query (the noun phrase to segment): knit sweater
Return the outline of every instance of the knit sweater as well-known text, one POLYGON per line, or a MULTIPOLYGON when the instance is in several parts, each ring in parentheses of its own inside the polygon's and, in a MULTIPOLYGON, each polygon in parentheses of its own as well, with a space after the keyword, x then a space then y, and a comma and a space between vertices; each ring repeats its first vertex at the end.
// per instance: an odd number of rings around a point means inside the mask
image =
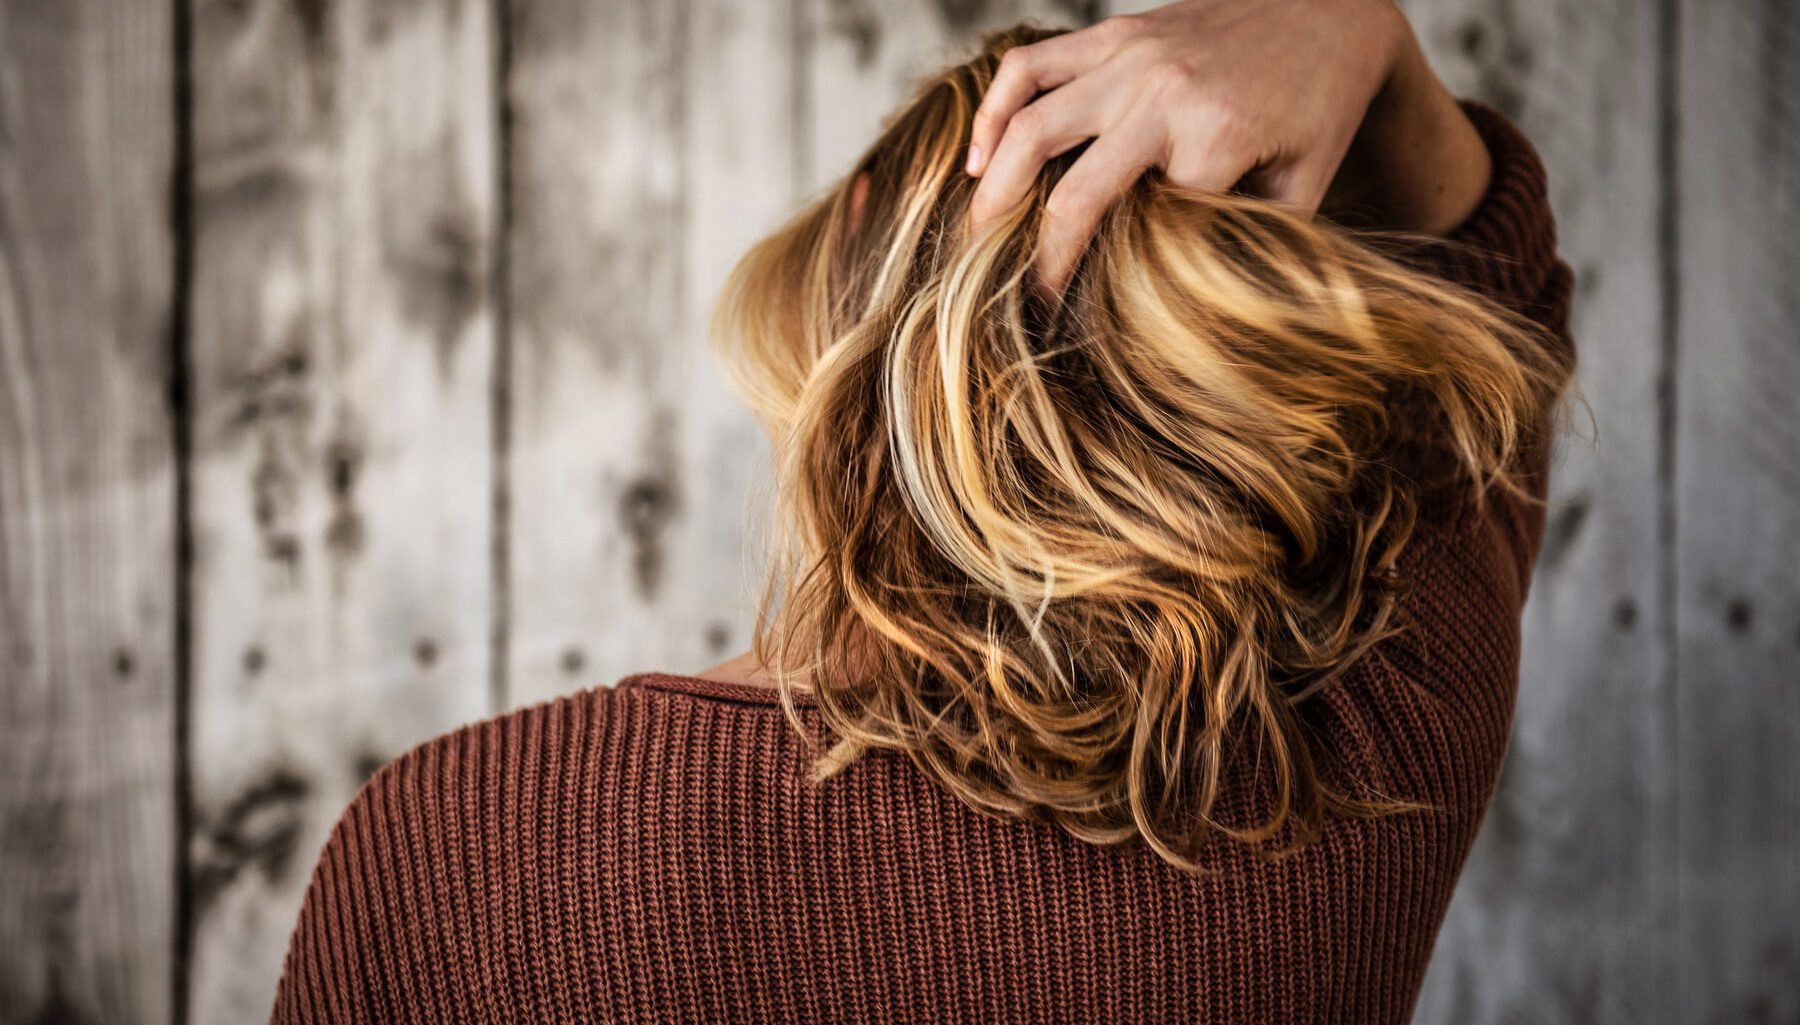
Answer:
MULTIPOLYGON (((1319 842, 1273 862, 1225 845, 1198 875, 1173 868, 1142 847, 1089 846, 1051 825, 984 818, 929 782, 902 754, 872 753, 820 786, 807 782, 808 753, 767 688, 654 672, 501 716, 425 743, 379 770, 349 804, 320 857, 294 931, 272 1018, 275 1023, 630 1022, 1026 1022, 1391 1023, 1408 1019, 1452 890, 1493 791, 1509 735, 1518 677, 1521 610, 1544 526, 1542 504, 1507 499, 1427 507, 1400 560, 1409 630, 1385 641, 1299 709, 1340 760, 1383 791, 1431 801, 1436 811, 1330 822, 1319 842)), ((1557 255, 1542 165, 1528 141, 1496 111, 1465 103, 1494 158, 1493 180, 1475 212, 1450 238, 1409 255, 1430 271, 1476 288, 1546 324, 1573 364, 1566 332, 1571 273, 1557 255)), ((1252 806, 1254 782, 1220 803, 1225 817, 1252 806)), ((1547 456, 1538 456, 1531 483, 1541 493, 1547 456)), ((816 728, 819 715, 802 698, 801 720, 816 728)))

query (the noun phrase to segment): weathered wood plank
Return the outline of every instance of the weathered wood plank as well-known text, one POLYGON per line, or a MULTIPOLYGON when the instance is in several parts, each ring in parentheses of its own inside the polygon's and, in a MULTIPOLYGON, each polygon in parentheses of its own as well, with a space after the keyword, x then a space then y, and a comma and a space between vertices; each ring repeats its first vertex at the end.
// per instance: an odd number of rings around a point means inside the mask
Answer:
POLYGON ((172 1010, 175 732, 176 477, 173 424, 164 399, 169 370, 174 254, 168 211, 173 171, 173 29, 167 4, 125 5, 88 1, 0 5, 0 1021, 168 1021, 172 1010))
POLYGON ((1418 1009, 1420 1022, 1636 1022, 1665 1020, 1671 1003, 1673 902, 1667 887, 1673 809, 1666 709, 1669 650, 1658 546, 1665 530, 1659 448, 1661 358, 1657 18, 1636 2, 1459 0, 1407 5, 1434 64, 1456 92, 1491 102, 1515 118, 1535 141, 1548 167, 1564 253, 1579 279, 1573 327, 1580 356, 1580 388, 1593 413, 1578 408, 1554 474, 1548 531, 1525 615, 1524 657, 1512 741, 1501 784, 1448 916, 1418 1009))
POLYGON ((736 0, 691 0, 684 154, 688 165, 683 240, 684 323, 673 371, 686 404, 680 441, 688 492, 701 497, 677 533, 672 574, 688 597, 675 625, 680 636, 702 644, 674 655, 676 670, 696 671, 747 648, 764 564, 760 545, 765 512, 756 499, 765 493, 770 468, 766 437, 710 358, 705 343, 711 311, 728 274, 750 245, 794 212, 801 194, 796 175, 801 149, 800 103, 802 40, 796 0, 744 4, 736 0))
POLYGON ((331 823, 367 772, 415 742, 487 712, 490 674, 491 410, 494 323, 489 291, 496 214, 494 40, 488 4, 478 0, 416 4, 193 1, 196 246, 193 291, 193 528, 195 539, 191 877, 193 937, 190 1001, 195 1022, 246 1022, 265 1016, 307 872, 331 823))
POLYGON ((965 12, 962 5, 691 2, 513 4, 510 274, 511 404, 509 472, 510 702, 526 703, 642 668, 697 669, 745 647, 759 568, 751 499, 767 471, 763 438, 704 358, 704 320, 723 278, 745 247, 853 156, 919 75, 970 45, 974 29, 1018 20, 1031 5, 1007 2, 965 12))
POLYGON ((694 596, 672 582, 670 569, 696 516, 706 515, 715 495, 691 492, 682 456, 686 410, 676 366, 695 346, 685 329, 683 266, 687 190, 699 176, 732 174, 728 165, 694 170, 683 157, 688 4, 639 0, 603 4, 534 1, 510 4, 510 203, 508 287, 510 412, 508 474, 509 703, 523 704, 612 679, 631 669, 677 667, 695 662, 702 640, 685 618, 711 596, 694 596))
POLYGON ((1669 1019, 1685 1022, 1800 1022, 1800 416, 1800 65, 1800 7, 1782 2, 1687 0, 1679 5, 1681 30, 1675 112, 1680 183, 1678 357, 1674 382, 1676 656, 1679 675, 1675 758, 1680 797, 1680 875, 1666 884, 1680 892, 1682 998, 1669 1019))

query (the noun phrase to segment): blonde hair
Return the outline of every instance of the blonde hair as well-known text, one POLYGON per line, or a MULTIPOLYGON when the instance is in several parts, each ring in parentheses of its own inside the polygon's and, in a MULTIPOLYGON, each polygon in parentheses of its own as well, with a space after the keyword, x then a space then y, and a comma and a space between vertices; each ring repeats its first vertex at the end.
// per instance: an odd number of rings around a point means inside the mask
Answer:
POLYGON ((1208 840, 1226 837, 1272 855, 1315 840, 1328 815, 1370 817, 1424 806, 1392 795, 1346 792, 1326 780, 1329 754, 1310 738, 1295 706, 1396 628, 1396 557, 1411 532, 1422 477, 1401 461, 1408 424, 1430 415, 1457 474, 1476 493, 1509 486, 1563 378, 1525 322, 1446 282, 1408 269, 1343 231, 1267 201, 1181 190, 1150 174, 1112 209, 1058 306, 1039 295, 1028 273, 1047 195, 1075 154, 1052 161, 1023 205, 975 230, 966 219, 976 182, 961 171, 973 115, 1005 49, 1054 34, 1024 27, 990 36, 978 57, 926 83, 843 180, 748 253, 728 282, 713 335, 722 361, 774 440, 775 547, 753 641, 798 729, 794 684, 806 680, 831 739, 812 769, 821 781, 873 748, 898 751, 967 805, 993 816, 1049 820, 1091 843, 1145 842, 1170 863, 1192 868, 1208 840), (1254 750, 1273 775, 1268 816, 1228 822, 1223 788, 1237 750, 1254 750), (851 197, 866 173, 866 203, 851 197))

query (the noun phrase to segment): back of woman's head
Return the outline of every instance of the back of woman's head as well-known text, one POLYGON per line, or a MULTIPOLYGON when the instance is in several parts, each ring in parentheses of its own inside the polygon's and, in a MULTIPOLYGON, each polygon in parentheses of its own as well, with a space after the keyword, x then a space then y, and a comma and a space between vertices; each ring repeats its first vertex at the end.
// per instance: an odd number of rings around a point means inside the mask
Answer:
POLYGON ((1024 203, 975 229, 966 216, 976 182, 961 171, 973 115, 1005 49, 1052 34, 1021 28, 990 37, 979 57, 927 83, 842 181, 748 254, 727 287, 714 332, 726 365, 774 439, 777 547, 756 633, 756 651, 784 682, 805 679, 834 742, 814 770, 827 777, 868 749, 899 750, 966 803, 991 814, 1048 819, 1095 843, 1144 839, 1167 861, 1192 865, 1209 838, 1232 837, 1264 851, 1289 851, 1317 836, 1326 816, 1396 813, 1410 804, 1339 781, 1303 724, 1299 703, 1395 628, 1396 557, 1411 532, 1424 463, 1407 463, 1408 421, 1428 417, 1450 467, 1472 495, 1509 484, 1521 453, 1537 443, 1560 376, 1520 322, 1438 279, 1408 270, 1343 232, 1263 200, 1186 192, 1149 175, 1111 210, 1059 303, 1040 295, 1030 272, 1046 196, 1076 153, 1051 162, 1024 203), (1226 788, 1239 754, 1262 765, 1265 800, 1249 816, 1227 814, 1226 788))

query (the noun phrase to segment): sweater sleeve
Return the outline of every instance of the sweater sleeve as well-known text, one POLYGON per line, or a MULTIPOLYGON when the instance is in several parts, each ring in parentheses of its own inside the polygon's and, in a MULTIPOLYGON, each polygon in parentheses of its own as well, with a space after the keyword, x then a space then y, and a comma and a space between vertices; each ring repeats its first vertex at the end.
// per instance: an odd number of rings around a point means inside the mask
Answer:
MULTIPOLYGON (((1377 645, 1332 700, 1356 734, 1374 746, 1378 763, 1398 766, 1403 778, 1388 782, 1409 795, 1477 811, 1486 804, 1508 741, 1518 683, 1521 615, 1546 524, 1545 501, 1553 434, 1545 423, 1540 442, 1523 456, 1519 494, 1495 492, 1476 504, 1459 489, 1441 489, 1421 502, 1419 520, 1397 567, 1410 590, 1399 608, 1403 631, 1377 645)), ((1575 352, 1568 333, 1572 272, 1559 255, 1544 166, 1531 142, 1509 119, 1486 105, 1464 100, 1464 109, 1489 147, 1494 171, 1487 190, 1468 220, 1446 237, 1418 244, 1396 256, 1410 265, 1470 289, 1543 327, 1539 342, 1553 348, 1565 373, 1572 372, 1575 352)), ((1434 421, 1425 417, 1412 428, 1431 449, 1434 421)))
POLYGON ((380 824, 385 817, 382 806, 389 797, 386 768, 360 790, 335 825, 315 867, 290 941, 271 1017, 271 1025, 348 1025, 355 1022, 396 1021, 386 988, 375 969, 382 961, 379 951, 392 948, 396 937, 387 934, 386 870, 382 864, 387 837, 380 824))
POLYGON ((1510 119, 1489 105, 1466 99, 1460 105, 1489 149, 1492 165, 1491 179, 1483 196, 1465 222, 1442 239, 1426 240, 1399 255, 1406 263, 1482 294, 1504 307, 1524 315, 1546 329, 1546 338, 1571 364, 1574 356, 1567 327, 1573 278, 1571 268, 1559 258, 1557 232, 1549 198, 1546 171, 1536 147, 1510 119))
MULTIPOLYGON (((1486 192, 1465 222, 1443 238, 1422 241, 1396 254, 1404 263, 1475 292, 1512 313, 1519 314, 1540 329, 1533 342, 1547 347, 1564 382, 1572 376, 1577 356, 1569 330, 1574 273, 1560 256, 1545 167, 1534 145, 1508 117, 1478 101, 1464 100, 1461 105, 1489 149, 1493 168, 1486 192)), ((1541 539, 1542 501, 1546 494, 1556 408, 1540 409, 1541 422, 1530 432, 1540 443, 1524 453, 1518 472, 1521 495, 1494 495, 1481 511, 1500 520, 1517 575, 1528 582, 1541 539)), ((1437 429, 1442 424, 1432 412, 1414 420, 1406 432, 1431 464, 1454 462, 1437 429)), ((1432 496, 1426 511, 1433 515, 1470 512, 1459 499, 1443 503, 1441 494, 1432 496)))
POLYGON ((437 1003, 449 989, 465 996, 457 956, 468 933, 464 911, 472 888, 459 855, 468 845, 453 826, 454 811, 477 806, 460 781, 467 773, 482 736, 493 732, 487 724, 476 724, 419 745, 375 771, 343 810, 317 861, 290 940, 270 1020, 273 1025, 357 1025, 445 1020, 437 1003))

